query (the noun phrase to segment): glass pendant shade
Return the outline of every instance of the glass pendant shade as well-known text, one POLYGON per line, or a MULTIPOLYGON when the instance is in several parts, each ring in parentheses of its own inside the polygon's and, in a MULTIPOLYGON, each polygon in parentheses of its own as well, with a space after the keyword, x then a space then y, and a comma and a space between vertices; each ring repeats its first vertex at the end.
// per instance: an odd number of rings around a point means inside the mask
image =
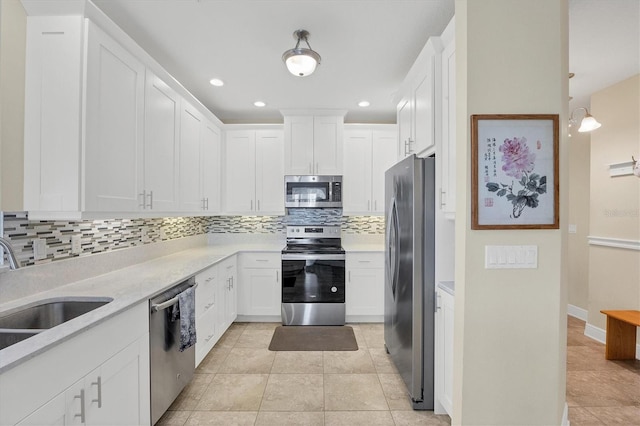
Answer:
POLYGON ((289 50, 284 53, 282 57, 290 73, 296 76, 304 77, 312 74, 320 63, 321 58, 319 54, 311 49, 307 39, 309 33, 305 30, 298 30, 294 33, 294 37, 298 39, 295 48, 289 50), (303 48, 299 47, 301 41, 303 41, 307 44, 308 48, 303 48))
POLYGON ((598 128, 601 127, 601 123, 598 122, 594 117, 589 114, 587 114, 583 119, 580 127, 577 132, 589 132, 598 128))

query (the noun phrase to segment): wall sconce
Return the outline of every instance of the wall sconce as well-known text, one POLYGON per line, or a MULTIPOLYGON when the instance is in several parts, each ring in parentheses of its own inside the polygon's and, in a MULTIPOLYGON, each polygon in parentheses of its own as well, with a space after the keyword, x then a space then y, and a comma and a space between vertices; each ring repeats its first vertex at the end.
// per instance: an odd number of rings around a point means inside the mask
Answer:
POLYGON ((600 123, 589 113, 587 109, 583 107, 580 107, 573 110, 570 117, 569 122, 570 127, 578 122, 578 118, 573 115, 580 110, 584 110, 585 113, 580 125, 578 132, 589 132, 601 127, 601 123, 600 123))

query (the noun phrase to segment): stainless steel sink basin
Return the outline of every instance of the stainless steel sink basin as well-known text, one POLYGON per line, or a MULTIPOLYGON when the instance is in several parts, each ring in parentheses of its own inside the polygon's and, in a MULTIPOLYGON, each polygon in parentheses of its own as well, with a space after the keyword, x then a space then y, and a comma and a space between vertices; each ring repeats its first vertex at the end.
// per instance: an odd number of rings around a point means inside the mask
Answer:
POLYGON ((30 330, 35 332, 51 328, 98 308, 114 300, 110 298, 61 298, 45 300, 11 311, 11 313, 4 315, 0 314, 0 332, 9 332, 19 330, 30 330))
POLYGON ((0 350, 33 336, 42 330, 4 330, 0 330, 0 350))

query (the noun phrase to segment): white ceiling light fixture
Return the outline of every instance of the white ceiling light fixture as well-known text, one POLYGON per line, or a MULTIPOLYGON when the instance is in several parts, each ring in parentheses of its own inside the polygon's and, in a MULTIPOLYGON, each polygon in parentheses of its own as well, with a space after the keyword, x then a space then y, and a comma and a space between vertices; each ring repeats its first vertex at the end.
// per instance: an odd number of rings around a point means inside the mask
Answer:
POLYGON ((321 59, 320 55, 312 49, 308 41, 309 32, 301 29, 296 31, 292 34, 297 40, 296 46, 292 49, 285 51, 282 57, 290 73, 296 76, 304 77, 312 74, 320 63, 321 59), (300 42, 303 41, 307 44, 308 48, 300 47, 300 42))
POLYGON ((370 102, 366 101, 360 101, 358 104, 359 107, 366 107, 370 106, 370 102))
POLYGON ((254 106, 259 107, 265 107, 266 105, 266 103, 262 101, 255 101, 254 104, 254 106))
POLYGON ((578 119, 573 115, 580 110, 584 110, 585 114, 583 118, 580 123, 581 123, 578 132, 584 133, 585 132, 590 132, 601 127, 601 123, 600 123, 588 112, 587 108, 580 107, 573 110, 570 117, 569 121, 570 127, 578 122, 578 119))
POLYGON ((210 80, 210 84, 216 87, 220 87, 224 85, 224 83, 222 80, 215 78, 214 78, 210 80))

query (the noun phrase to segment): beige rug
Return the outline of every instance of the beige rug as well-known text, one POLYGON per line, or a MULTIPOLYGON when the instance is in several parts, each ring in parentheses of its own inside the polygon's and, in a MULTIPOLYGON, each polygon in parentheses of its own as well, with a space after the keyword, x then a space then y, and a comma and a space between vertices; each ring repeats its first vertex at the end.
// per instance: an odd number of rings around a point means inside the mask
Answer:
POLYGON ((276 328, 269 347, 270 351, 357 351, 358 347, 352 327, 348 326, 280 326, 276 328))

